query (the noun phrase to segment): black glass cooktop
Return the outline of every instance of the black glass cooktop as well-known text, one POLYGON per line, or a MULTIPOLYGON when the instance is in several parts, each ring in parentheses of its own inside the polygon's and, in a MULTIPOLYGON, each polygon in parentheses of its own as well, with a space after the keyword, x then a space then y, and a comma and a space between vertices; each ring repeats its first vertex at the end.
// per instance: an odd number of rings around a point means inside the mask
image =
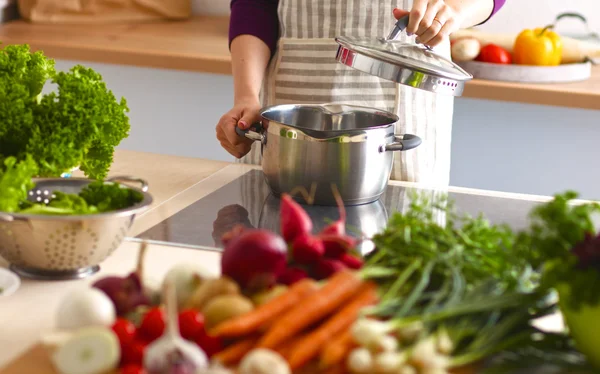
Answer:
MULTIPOLYGON (((221 247, 220 236, 237 224, 242 224, 248 227, 261 228, 279 232, 279 200, 271 194, 260 170, 252 170, 237 179, 199 200, 172 216, 139 235, 138 239, 146 239, 156 242, 192 247, 221 247)), ((527 215, 536 203, 532 201, 461 193, 449 193, 450 199, 454 200, 457 210, 474 215, 482 213, 493 223, 506 223, 516 229, 524 228, 527 223, 527 215)), ((408 208, 410 193, 416 189, 401 186, 389 185, 381 199, 374 203, 346 208, 347 214, 347 228, 350 233, 362 232, 366 235, 372 235, 383 230, 391 213, 408 208)), ((314 223, 317 231, 338 216, 338 211, 336 207, 304 206, 314 223)), ((420 190, 431 195, 437 192, 420 190)))

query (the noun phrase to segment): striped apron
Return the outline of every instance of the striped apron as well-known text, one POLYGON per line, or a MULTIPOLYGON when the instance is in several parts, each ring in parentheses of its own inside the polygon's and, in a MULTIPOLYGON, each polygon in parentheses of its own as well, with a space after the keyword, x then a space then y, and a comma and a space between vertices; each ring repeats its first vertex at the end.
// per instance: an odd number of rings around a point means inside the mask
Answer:
MULTIPOLYGON (((276 52, 268 67, 261 92, 262 106, 286 104, 323 103, 340 103, 364 106, 390 111, 400 116, 395 128, 398 134, 408 133, 418 135, 424 141, 418 148, 404 152, 395 152, 391 179, 433 185, 444 189, 449 185, 453 98, 399 85, 358 71, 338 63, 334 59, 338 46, 334 39, 337 36, 363 36, 374 38, 388 35, 395 23, 393 8, 410 9, 413 0, 280 0, 278 11, 280 26, 280 38, 276 52)), ((251 151, 239 162, 259 165, 261 160, 260 144, 254 143, 251 151)), ((450 57, 449 42, 435 48, 437 53, 450 57)), ((402 33, 399 37, 402 41, 414 42, 414 38, 402 33)))

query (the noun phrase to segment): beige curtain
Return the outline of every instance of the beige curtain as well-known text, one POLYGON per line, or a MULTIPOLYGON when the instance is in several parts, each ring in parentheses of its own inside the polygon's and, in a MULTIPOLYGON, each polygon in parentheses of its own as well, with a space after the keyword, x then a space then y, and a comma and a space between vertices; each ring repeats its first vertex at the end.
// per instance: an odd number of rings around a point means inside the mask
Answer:
POLYGON ((21 17, 35 23, 107 23, 130 22, 141 22, 161 20, 172 20, 185 19, 191 16, 191 0, 18 0, 21 17))

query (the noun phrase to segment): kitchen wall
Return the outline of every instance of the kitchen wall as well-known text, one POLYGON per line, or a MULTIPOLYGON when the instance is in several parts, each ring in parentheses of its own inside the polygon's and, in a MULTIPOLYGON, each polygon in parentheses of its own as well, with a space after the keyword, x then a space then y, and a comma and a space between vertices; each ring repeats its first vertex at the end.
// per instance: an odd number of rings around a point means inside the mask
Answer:
MULTIPOLYGON (((456 102, 454 118, 451 183, 458 186, 547 195, 570 188, 581 192, 584 198, 600 199, 600 173, 596 173, 600 152, 597 141, 600 137, 600 112, 459 98, 456 102)), ((121 148, 220 160, 232 160, 221 148, 215 138, 214 128, 220 116, 228 110, 231 102, 232 80, 229 76, 85 63, 99 71, 116 94, 127 98, 131 109, 132 132, 130 137, 122 144, 121 148)), ((508 0, 506 8, 484 28, 497 32, 517 32, 522 28, 548 23, 558 12, 575 10, 585 13, 600 31, 600 2, 589 0, 571 0, 568 4, 555 0, 508 0)), ((194 5, 195 12, 224 14, 228 12, 228 3, 223 1, 199 0, 194 5)), ((68 69, 75 61, 58 61, 57 68, 68 69)), ((157 165, 166 168, 171 165, 157 165)))

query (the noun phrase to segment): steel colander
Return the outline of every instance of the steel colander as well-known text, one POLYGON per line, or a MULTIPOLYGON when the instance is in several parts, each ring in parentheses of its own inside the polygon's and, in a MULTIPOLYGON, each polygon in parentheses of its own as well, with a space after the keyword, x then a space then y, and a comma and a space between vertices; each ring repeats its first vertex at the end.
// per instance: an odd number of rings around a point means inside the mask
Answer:
MULTIPOLYGON (((136 216, 148 209, 152 201, 151 195, 147 193, 148 183, 142 179, 126 176, 109 178, 108 182, 115 182, 123 187, 132 188, 143 194, 143 200, 134 206, 120 210, 97 214, 64 216, 9 213, 0 213, 0 256, 10 263, 11 269, 22 276, 30 278, 59 280, 83 278, 95 273, 100 269, 99 264, 109 256, 121 245, 134 221, 136 216), (140 183, 140 188, 128 187, 119 182, 140 183)), ((41 202, 48 203, 52 200, 54 191, 72 194, 76 194, 93 180, 83 178, 35 178, 35 186, 28 194, 28 199, 33 202, 41 202)))

